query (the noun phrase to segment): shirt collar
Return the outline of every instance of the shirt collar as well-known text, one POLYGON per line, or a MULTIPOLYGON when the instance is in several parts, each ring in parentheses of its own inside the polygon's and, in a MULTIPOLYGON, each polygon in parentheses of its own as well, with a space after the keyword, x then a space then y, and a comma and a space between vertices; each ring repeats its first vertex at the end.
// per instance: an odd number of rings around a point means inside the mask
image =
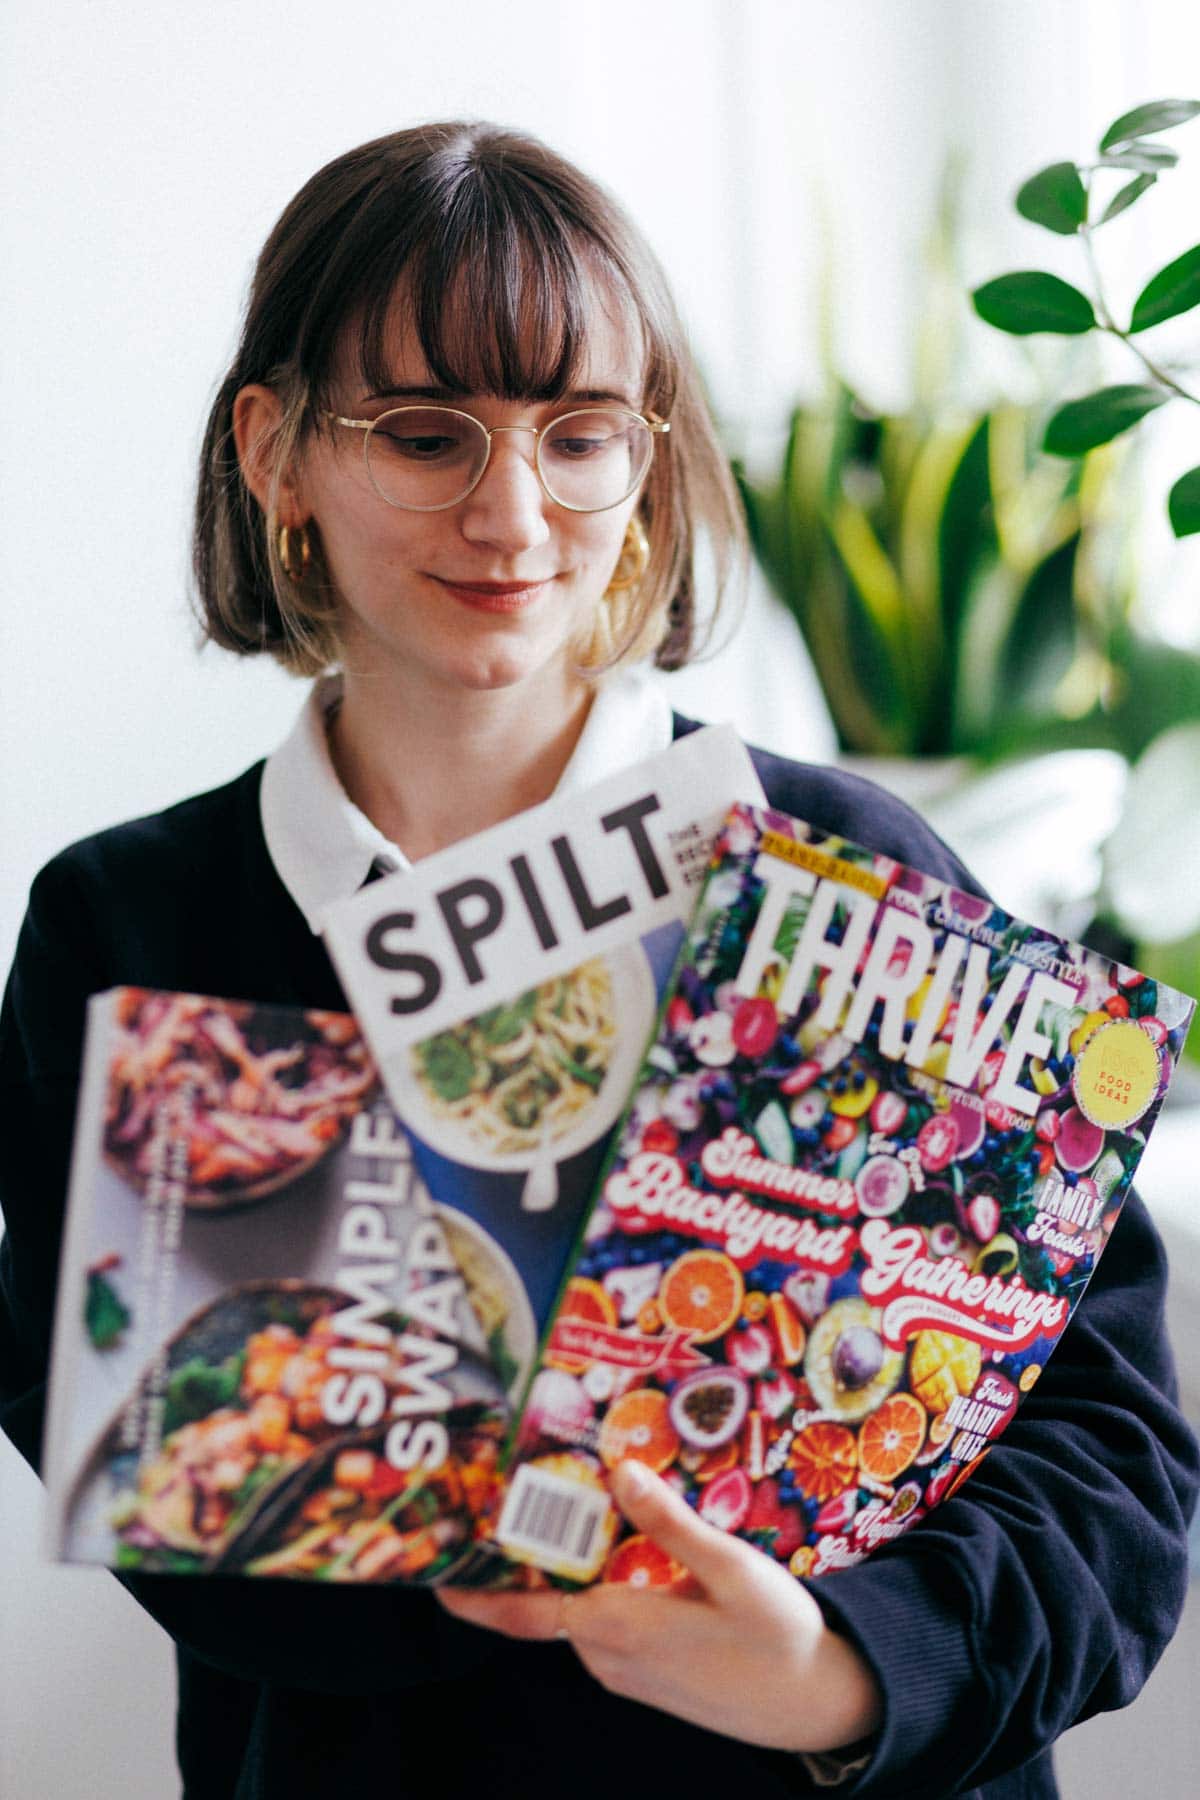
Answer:
MULTIPOLYGON (((278 874, 315 934, 326 906, 359 890, 375 865, 389 872, 412 867, 401 848, 391 842, 351 800, 338 779, 330 754, 326 729, 329 712, 341 701, 341 677, 329 676, 316 681, 287 738, 266 760, 260 791, 261 820, 268 851, 278 874)), ((556 788, 556 794, 579 790, 668 747, 672 739, 672 711, 663 691, 644 670, 629 670, 610 675, 599 684, 584 728, 556 788)))

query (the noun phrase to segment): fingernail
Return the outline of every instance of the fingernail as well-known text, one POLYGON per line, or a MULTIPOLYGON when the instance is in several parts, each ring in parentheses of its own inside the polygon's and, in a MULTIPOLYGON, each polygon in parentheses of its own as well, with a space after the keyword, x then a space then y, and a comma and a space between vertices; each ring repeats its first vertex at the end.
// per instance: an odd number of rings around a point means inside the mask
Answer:
POLYGON ((626 1498, 636 1500, 645 1495, 650 1488, 650 1479, 645 1466, 636 1460, 630 1459, 620 1463, 618 1471, 626 1498))

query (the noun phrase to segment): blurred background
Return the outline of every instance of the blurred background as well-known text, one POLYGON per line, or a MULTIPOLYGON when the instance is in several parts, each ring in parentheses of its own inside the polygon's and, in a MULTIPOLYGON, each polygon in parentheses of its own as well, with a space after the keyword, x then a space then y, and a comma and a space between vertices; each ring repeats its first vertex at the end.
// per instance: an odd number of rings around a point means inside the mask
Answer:
MULTIPOLYGON (((1180 0, 843 0, 608 0, 604 8, 451 0, 437 10, 393 0, 210 0, 206 7, 12 0, 0 15, 0 474, 7 503, 0 541, 0 955, 7 966, 33 872, 70 839, 230 778, 285 735, 303 692, 277 669, 197 650, 186 597, 190 492, 203 419, 233 347, 253 259, 281 206, 317 166, 357 142, 428 118, 482 116, 538 133, 616 191, 664 260, 743 484, 758 556, 740 627, 704 666, 667 680, 679 710, 735 721, 748 738, 802 759, 850 758, 918 804, 1010 909, 1124 954, 1195 994, 1200 985, 1200 496, 1182 477, 1200 463, 1200 274, 1187 262, 1142 302, 1163 318, 1123 343, 1042 287, 1072 331, 1013 333, 977 317, 970 293, 1009 271, 1041 269, 1088 296, 1096 316, 1124 325, 1153 276, 1192 249, 1200 203, 1200 120, 1113 141, 1099 169, 1097 143, 1116 118, 1148 101, 1200 96, 1200 13, 1180 0), (1116 383, 1144 390, 1119 416, 1148 415, 1117 437, 1103 405, 1061 418, 1063 405, 1116 383), (1072 161, 1086 168, 1089 231, 1078 231, 1077 187, 1063 171, 1013 203, 1034 172, 1072 161), (1054 417, 1067 456, 1041 447, 1054 417)), ((0 1792, 17 1800, 157 1800, 177 1790, 171 1756, 173 1677, 167 1641, 104 1574, 47 1567, 38 1556, 38 1485, 4 1442, 0 1458, 0 1792)), ((1200 1765, 1197 1608, 1135 1709, 1072 1732, 1059 1755, 1065 1795, 1115 1796, 1151 1782, 1186 1792, 1200 1765)), ((1173 1251, 1175 1337, 1189 1411, 1200 1420, 1200 1225, 1190 1191, 1200 1159, 1200 1082, 1194 1072, 1160 1120, 1139 1182, 1173 1251)))

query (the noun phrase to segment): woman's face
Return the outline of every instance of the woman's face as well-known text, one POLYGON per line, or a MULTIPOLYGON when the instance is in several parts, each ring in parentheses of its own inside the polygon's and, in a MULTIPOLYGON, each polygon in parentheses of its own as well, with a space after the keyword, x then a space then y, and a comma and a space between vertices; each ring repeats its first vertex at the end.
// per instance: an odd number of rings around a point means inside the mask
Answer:
MULTIPOLYGON (((492 690, 560 681, 568 676, 614 568, 637 495, 602 513, 575 513, 550 500, 535 473, 533 434, 505 432, 493 438, 489 465, 468 497, 446 510, 420 513, 390 506, 374 491, 365 466, 361 431, 336 427, 313 437, 303 457, 296 489, 302 514, 314 523, 340 604, 339 632, 347 671, 381 674, 392 669, 401 680, 443 690, 492 690)), ((558 414, 600 398, 642 409, 641 352, 632 332, 622 328, 596 303, 584 362, 572 391, 553 403, 450 393, 436 387, 411 328, 397 325, 390 365, 392 386, 387 393, 367 394, 358 375, 338 385, 334 410, 354 419, 370 419, 398 405, 440 402, 470 413, 486 426, 544 425, 558 414)))

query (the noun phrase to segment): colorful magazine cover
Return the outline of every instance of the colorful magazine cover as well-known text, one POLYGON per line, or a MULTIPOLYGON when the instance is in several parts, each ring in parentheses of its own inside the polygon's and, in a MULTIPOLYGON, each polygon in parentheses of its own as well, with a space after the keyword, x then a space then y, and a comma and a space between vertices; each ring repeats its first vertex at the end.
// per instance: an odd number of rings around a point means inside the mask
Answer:
POLYGON ((733 802, 763 797, 751 758, 730 726, 695 730, 659 755, 581 791, 570 792, 371 885, 326 913, 325 939, 398 1115, 409 1132, 421 1180, 448 1217, 463 1221, 455 1246, 507 1381, 522 1389, 617 1123, 627 1105, 719 828, 733 802))
POLYGON ((507 1556, 570 1583, 604 1579, 668 1585, 680 1573, 649 1540, 623 1531, 606 1489, 609 1472, 631 1456, 665 1476, 708 1521, 746 1538, 802 1577, 847 1567, 917 1523, 988 1456, 1054 1349, 1106 1244, 1180 1053, 1195 1003, 1180 993, 868 849, 778 814, 737 807, 724 827, 640 1084, 575 1257, 521 1415, 496 1538, 507 1556))
POLYGON ((486 1279, 502 1279, 482 1246, 428 1196, 354 1020, 345 1014, 272 1007, 124 987, 91 1000, 54 1343, 47 1446, 48 1548, 55 1557, 133 1571, 238 1574, 355 1582, 441 1580, 470 1557, 510 1413, 454 1244, 463 1240, 486 1279))

